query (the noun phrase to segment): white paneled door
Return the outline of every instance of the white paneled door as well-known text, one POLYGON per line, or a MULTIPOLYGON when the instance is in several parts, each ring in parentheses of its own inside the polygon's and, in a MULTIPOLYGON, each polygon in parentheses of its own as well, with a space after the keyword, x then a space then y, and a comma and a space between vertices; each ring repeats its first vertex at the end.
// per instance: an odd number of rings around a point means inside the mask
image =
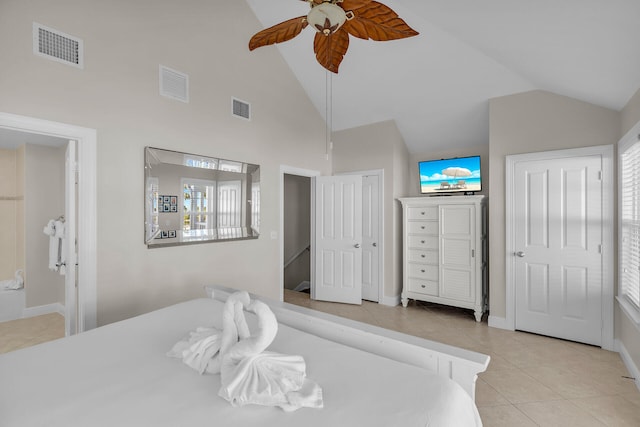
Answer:
POLYGON ((516 329, 597 345, 602 345, 602 292, 603 288, 602 253, 603 224, 602 219, 602 160, 600 155, 541 160, 522 161, 515 165, 514 187, 515 301, 515 325, 516 329))
POLYGON ((362 294, 362 177, 358 175, 345 175, 343 176, 326 176, 314 178, 315 186, 315 278, 312 293, 313 299, 356 304, 361 304, 362 294))

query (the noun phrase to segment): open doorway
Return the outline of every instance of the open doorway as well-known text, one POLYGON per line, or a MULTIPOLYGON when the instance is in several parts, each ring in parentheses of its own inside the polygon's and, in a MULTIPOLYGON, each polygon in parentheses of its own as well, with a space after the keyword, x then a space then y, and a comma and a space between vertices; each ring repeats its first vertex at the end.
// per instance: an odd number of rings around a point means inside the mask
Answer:
MULTIPOLYGON (((70 187, 68 187, 63 173, 63 189, 61 200, 65 215, 68 208, 65 201, 67 188, 73 188, 73 194, 78 196, 74 204, 75 208, 70 212, 77 213, 78 238, 68 240, 74 248, 77 242, 78 256, 74 261, 73 257, 66 267, 78 272, 78 288, 76 294, 76 280, 65 280, 64 289, 65 302, 62 306, 65 314, 65 333, 69 335, 91 329, 96 327, 96 236, 97 232, 96 219, 97 208, 96 201, 96 130, 50 121, 0 112, 0 131, 15 132, 19 135, 30 135, 29 138, 43 140, 54 138, 63 141, 61 149, 65 153, 69 140, 77 141, 77 153, 73 154, 74 179, 69 180, 70 187), (72 301, 68 300, 72 295, 72 301)), ((34 221, 32 228, 43 236, 43 226, 34 221)), ((62 155, 63 172, 68 168, 64 164, 66 155, 62 155)), ((69 278, 68 273, 64 278, 69 278)))
POLYGON ((285 288, 289 292, 308 292, 312 285, 313 277, 313 265, 311 261, 314 251, 311 233, 311 225, 313 220, 312 203, 312 178, 320 175, 320 172, 283 165, 280 168, 280 265, 280 301, 285 301, 285 288))
MULTIPOLYGON (((317 258, 318 252, 318 237, 315 233, 314 221, 321 221, 317 211, 316 188, 319 175, 317 172, 282 166, 281 170, 280 191, 281 196, 280 249, 281 268, 280 279, 280 301, 286 301, 285 293, 298 300, 317 299, 327 301, 337 301, 341 298, 327 298, 317 294, 318 273, 327 270, 317 258), (310 295, 302 296, 300 292, 307 293, 310 286, 310 295)), ((362 266, 362 273, 353 271, 354 275, 362 276, 354 282, 358 289, 357 304, 364 299, 377 302, 382 300, 383 288, 381 281, 383 274, 383 264, 382 259, 384 252, 382 225, 384 221, 382 209, 383 191, 383 170, 374 170, 340 175, 359 175, 362 179, 360 185, 366 197, 362 197, 362 217, 357 221, 362 227, 362 240, 356 239, 350 246, 357 248, 355 256, 361 257, 362 261, 356 264, 362 266)))
MULTIPOLYGON (((0 243, 0 280, 15 276, 16 286, 2 288, 0 322, 53 314, 65 317, 65 270, 61 263, 62 251, 58 244, 61 240, 58 235, 64 234, 65 220, 65 152, 68 143, 66 139, 0 128, 0 160, 1 166, 0 210, 2 217, 0 224, 0 233, 3 237, 0 243)), ((57 321, 57 316, 48 316, 47 323, 57 325, 60 331, 50 331, 52 336, 65 336, 65 321, 57 321)))
POLYGON ((283 209, 284 221, 283 238, 284 264, 283 269, 284 281, 283 285, 286 290, 309 293, 311 286, 311 210, 311 177, 304 176, 284 174, 284 202, 283 209))

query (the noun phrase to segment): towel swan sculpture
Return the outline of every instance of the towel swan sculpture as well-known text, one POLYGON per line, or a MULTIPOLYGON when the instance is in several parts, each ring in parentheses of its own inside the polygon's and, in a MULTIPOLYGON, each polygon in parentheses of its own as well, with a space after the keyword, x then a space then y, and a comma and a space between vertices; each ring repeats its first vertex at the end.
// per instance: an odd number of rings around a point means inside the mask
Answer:
POLYGON ((199 328, 190 334, 188 339, 178 342, 167 355, 174 357, 181 357, 184 363, 202 373, 221 373, 221 387, 218 394, 235 406, 254 404, 266 406, 277 406, 286 411, 293 411, 302 407, 323 408, 322 389, 314 382, 306 378, 306 365, 304 359, 297 355, 288 355, 265 351, 275 338, 278 330, 278 324, 274 314, 266 304, 257 300, 251 302, 247 292, 241 291, 233 294, 226 300, 222 318, 223 331, 213 328, 199 328), (258 319, 257 332, 251 335, 244 316, 244 309, 255 314, 258 319))

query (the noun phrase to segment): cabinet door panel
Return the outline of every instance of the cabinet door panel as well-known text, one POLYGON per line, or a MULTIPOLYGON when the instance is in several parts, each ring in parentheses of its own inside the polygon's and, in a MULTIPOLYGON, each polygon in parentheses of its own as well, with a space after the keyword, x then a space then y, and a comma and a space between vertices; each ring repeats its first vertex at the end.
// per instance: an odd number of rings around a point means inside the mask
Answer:
POLYGON ((440 297, 471 302, 475 300, 475 290, 473 277, 470 271, 466 270, 442 269, 441 276, 440 297))
POLYGON ((472 242, 468 239, 459 239, 443 238, 441 249, 442 256, 441 258, 443 266, 455 266, 471 268, 472 264, 472 251, 471 246, 472 242))
POLYGON ((472 235, 474 214, 474 205, 460 205, 458 206, 440 206, 440 214, 441 230, 443 235, 463 235, 468 236, 472 235))

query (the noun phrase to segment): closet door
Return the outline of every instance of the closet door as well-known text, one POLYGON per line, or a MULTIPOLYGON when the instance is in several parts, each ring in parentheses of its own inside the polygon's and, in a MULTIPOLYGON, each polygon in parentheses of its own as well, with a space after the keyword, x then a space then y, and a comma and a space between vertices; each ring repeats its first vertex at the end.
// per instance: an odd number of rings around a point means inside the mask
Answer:
POLYGON ((476 254, 475 241, 475 205, 440 205, 439 209, 440 227, 440 278, 439 289, 440 297, 467 302, 474 302, 476 297, 476 288, 475 283, 476 279, 475 258, 476 254))

